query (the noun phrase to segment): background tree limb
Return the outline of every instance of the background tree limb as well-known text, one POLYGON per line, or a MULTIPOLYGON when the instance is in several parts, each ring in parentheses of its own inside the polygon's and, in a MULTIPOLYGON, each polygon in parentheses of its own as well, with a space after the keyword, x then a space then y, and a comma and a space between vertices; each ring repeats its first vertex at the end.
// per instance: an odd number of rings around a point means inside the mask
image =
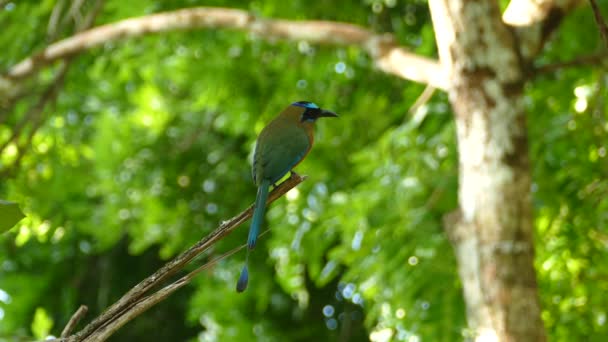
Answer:
POLYGON ((41 68, 56 61, 101 45, 110 41, 176 30, 188 30, 204 28, 226 28, 249 32, 267 40, 279 39, 307 41, 313 43, 339 45, 357 45, 368 51, 381 70, 414 81, 429 84, 440 89, 445 89, 447 82, 443 72, 436 61, 409 52, 395 42, 391 35, 379 35, 358 25, 325 21, 300 21, 265 19, 259 18, 246 11, 234 9, 220 8, 198 7, 128 19, 88 30, 50 45, 42 51, 16 64, 3 75, 4 80, 2 88, 7 88, 9 84, 32 75, 41 68))
MULTIPOLYGON (((205 28, 229 28, 253 33, 264 39, 306 40, 313 43, 339 45, 358 45, 367 51, 381 70, 405 79, 427 84, 439 89, 445 90, 447 86, 446 74, 435 60, 414 54, 399 46, 392 36, 387 34, 377 34, 358 25, 326 21, 297 21, 259 18, 246 11, 226 8, 197 7, 133 18, 97 27, 83 32, 50 45, 42 51, 25 59, 6 71, 0 80, 3 94, 15 81, 28 77, 44 66, 77 53, 96 47, 110 41, 176 30, 187 30, 205 28)), ((581 3, 582 0, 546 1, 512 0, 502 16, 505 23, 518 27, 518 35, 522 43, 521 50, 524 57, 531 57, 539 51, 548 35, 555 28, 565 13, 581 3)))
POLYGON ((599 31, 602 38, 606 46, 607 48, 608 46, 608 26, 605 21, 602 15, 599 7, 596 1, 594 0, 589 0, 593 11, 595 20, 598 26, 599 31))

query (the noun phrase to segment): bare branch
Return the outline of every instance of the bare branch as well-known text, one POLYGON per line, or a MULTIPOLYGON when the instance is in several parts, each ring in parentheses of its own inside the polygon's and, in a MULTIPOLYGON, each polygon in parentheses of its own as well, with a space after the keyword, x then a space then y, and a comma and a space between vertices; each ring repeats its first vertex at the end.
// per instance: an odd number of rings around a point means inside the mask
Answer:
POLYGON ((558 62, 539 66, 535 68, 534 73, 538 75, 539 74, 543 74, 555 71, 561 69, 570 67, 587 66, 591 66, 600 64, 605 63, 608 59, 608 53, 604 52, 605 53, 598 53, 590 55, 581 56, 569 61, 558 62))
POLYGON ((606 46, 607 48, 608 46, 608 27, 602 15, 598 5, 596 1, 594 0, 589 0, 593 11, 595 20, 597 24, 598 28, 606 46))
POLYGON ((48 41, 54 41, 59 31, 59 23, 65 4, 66 0, 58 0, 53 9, 51 13, 47 27, 47 37, 48 41))
POLYGON ((427 86, 423 91, 418 97, 409 109, 408 112, 410 115, 414 114, 431 99, 434 94, 436 90, 437 89, 431 86, 427 86))
MULTIPOLYGON (((217 242, 226 236, 251 217, 253 210, 253 204, 249 208, 227 221, 222 222, 219 227, 197 243, 181 254, 166 264, 152 275, 148 277, 135 286, 130 290, 121 298, 74 336, 67 339, 70 341, 87 341, 88 337, 98 331, 103 331, 108 324, 116 317, 121 315, 132 306, 141 301, 149 290, 159 285, 180 270, 193 259, 202 253, 217 242)), ((301 176, 293 173, 291 177, 279 185, 271 192, 267 204, 271 203, 305 180, 307 176, 301 176)), ((158 302, 155 298, 151 306, 158 302)))
POLYGON ((36 85, 30 86, 25 86, 25 84, 11 85, 13 86, 10 90, 6 88, 9 86, 7 82, 0 77, 0 98, 0 124, 3 124, 9 116, 9 113, 13 108, 16 102, 36 92, 36 85))
MULTIPOLYGON (((217 257, 194 270, 181 278, 150 295, 143 298, 135 303, 117 316, 112 318, 112 320, 84 340, 87 342, 99 342, 104 341, 125 324, 145 311, 168 297, 179 289, 186 285, 197 275, 201 272, 213 266, 222 260, 234 254, 247 246, 247 244, 243 244, 218 257, 217 257)), ((266 230, 259 236, 261 237, 270 230, 266 230)))
POLYGON ((421 83, 427 83, 441 89, 445 89, 447 82, 445 75, 437 62, 431 59, 419 56, 409 52, 385 35, 378 35, 358 25, 326 21, 305 21, 275 20, 258 18, 245 11, 236 9, 199 7, 155 14, 142 17, 128 19, 114 23, 97 27, 52 44, 42 51, 20 62, 5 73, 3 77, 14 81, 22 79, 31 75, 41 68, 53 62, 98 46, 113 40, 130 38, 176 30, 209 29, 234 29, 254 34, 259 38, 269 40, 281 39, 293 41, 306 41, 319 44, 342 45, 356 45, 366 50, 376 62, 379 68, 386 72, 421 83))
POLYGON ((421 110, 432 97, 437 89, 429 85, 427 85, 423 91, 418 97, 415 101, 413 105, 408 109, 408 113, 411 117, 409 120, 410 124, 417 128, 424 120, 430 111, 426 110, 421 110))
POLYGON ((80 320, 85 316, 88 311, 88 307, 82 304, 79 308, 73 315, 68 322, 68 323, 63 330, 60 336, 63 338, 68 337, 80 320))
POLYGON ((84 18, 84 19, 76 28, 77 31, 80 32, 87 29, 91 28, 93 25, 95 20, 102 9, 102 8, 104 4, 105 0, 96 0, 92 8, 87 14, 84 18))
POLYGON ((7 140, 0 144, 0 154, 5 150, 7 146, 17 139, 21 134, 25 126, 30 122, 32 117, 38 114, 44 107, 52 94, 50 91, 53 87, 52 84, 50 88, 49 86, 36 104, 28 110, 24 116, 12 129, 11 134, 7 140))
POLYGON ((76 28, 80 28, 84 27, 83 18, 81 11, 81 9, 84 3, 84 0, 73 0, 71 8, 70 6, 69 15, 64 18, 66 20, 71 17, 73 20, 76 28))

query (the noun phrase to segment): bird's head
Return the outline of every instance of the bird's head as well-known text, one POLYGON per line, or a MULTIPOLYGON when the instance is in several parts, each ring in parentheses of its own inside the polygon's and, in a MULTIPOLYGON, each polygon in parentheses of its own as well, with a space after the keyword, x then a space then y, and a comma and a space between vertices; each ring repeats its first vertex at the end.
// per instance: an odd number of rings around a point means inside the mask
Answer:
POLYGON ((311 102, 305 101, 299 101, 291 104, 290 107, 294 108, 300 115, 299 119, 301 123, 314 123, 318 118, 323 117, 338 117, 338 115, 331 111, 322 109, 315 104, 311 102))

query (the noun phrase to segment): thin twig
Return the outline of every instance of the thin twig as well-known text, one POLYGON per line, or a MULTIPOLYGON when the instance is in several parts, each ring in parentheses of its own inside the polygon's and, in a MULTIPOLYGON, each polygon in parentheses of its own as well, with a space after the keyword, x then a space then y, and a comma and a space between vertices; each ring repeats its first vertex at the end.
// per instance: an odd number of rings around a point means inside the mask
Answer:
MULTIPOLYGON (((4 151, 6 147, 14 141, 21 135, 22 131, 29 122, 31 122, 31 118, 41 111, 54 93, 54 89, 56 84, 55 80, 51 82, 51 83, 47 89, 35 105, 31 107, 21 120, 12 128, 11 134, 7 140, 3 142, 0 146, 0 154, 4 151)), ((61 67, 63 67, 64 63, 61 67)))
POLYGON ((80 320, 85 316, 88 311, 88 307, 82 304, 79 308, 73 315, 68 322, 68 323, 63 330, 60 336, 63 338, 68 337, 71 333, 80 320))
POLYGON ((83 19, 81 11, 81 9, 84 3, 84 0, 74 0, 71 7, 69 11, 69 16, 65 16, 67 21, 70 16, 73 20, 76 28, 78 29, 82 28, 83 23, 83 19))
POLYGON ((427 103, 431 99, 435 92, 437 88, 436 88, 431 85, 427 85, 423 91, 418 97, 414 103, 409 109, 408 114, 412 115, 410 122, 416 127, 420 125, 424 120, 426 116, 429 112, 428 110, 424 111, 419 111, 419 109, 427 103))
MULTIPOLYGON (((11 136, 4 142, 0 146, 0 154, 11 143, 18 139, 26 125, 31 123, 31 129, 25 142, 18 146, 18 153, 17 157, 10 167, 6 168, 0 172, 0 178, 3 178, 11 174, 12 170, 17 169, 26 151, 31 144, 34 135, 44 122, 42 115, 44 109, 48 103, 55 101, 58 94, 63 84, 70 64, 72 60, 72 55, 64 60, 52 81, 41 96, 36 104, 28 110, 28 111, 12 130, 11 136)), ((83 22, 84 27, 76 29, 77 31, 86 29, 92 26, 96 17, 101 10, 104 0, 96 0, 94 5, 83 22)), ((8 115, 0 117, 0 121, 3 121, 8 115)))
MULTIPOLYGON (((23 83, 14 83, 12 88, 7 92, 3 92, 4 90, 2 84, 0 84, 0 104, 0 124, 4 123, 8 117, 10 112, 16 103, 22 99, 28 96, 37 92, 38 85, 26 85, 24 81, 23 83)), ((1 78, 0 82, 2 82, 1 78)))
POLYGON ((419 108, 426 104, 432 97, 437 89, 431 85, 427 85, 423 91, 418 97, 414 103, 410 108, 408 111, 409 115, 415 114, 419 108))
POLYGON ((59 31, 59 23, 65 4, 66 0, 58 0, 53 9, 50 16, 47 28, 47 40, 50 42, 56 41, 55 40, 59 31))
POLYGON ((52 101, 57 93, 59 88, 62 84, 70 62, 70 60, 66 60, 59 68, 55 76, 36 104, 28 110, 28 111, 20 121, 13 127, 11 136, 0 146, 0 153, 2 153, 7 146, 20 136, 23 129, 27 124, 32 122, 36 118, 38 117, 48 102, 52 101))
MULTIPOLYGON (((104 341, 128 322, 156 304, 165 299, 182 287, 190 283, 193 278, 201 272, 210 268, 222 260, 236 253, 246 247, 246 243, 215 258, 187 274, 181 278, 150 295, 145 297, 138 301, 119 315, 115 317, 100 329, 91 335, 84 341, 89 342, 99 342, 104 341)), ((269 230, 268 229, 259 235, 264 236, 269 230)))
MULTIPOLYGON (((166 264, 152 275, 148 277, 136 285, 121 298, 79 332, 67 340, 72 341, 84 341, 95 332, 101 329, 116 317, 123 314, 127 309, 140 301, 150 289, 159 285, 180 270, 193 259, 202 253, 221 239, 226 236, 251 217, 253 210, 253 204, 249 208, 227 221, 222 222, 218 228, 184 252, 166 264)), ((271 203, 305 180, 307 176, 301 176, 294 173, 285 181, 279 185, 271 192, 267 203, 271 203)))
POLYGON ((589 0, 593 11, 595 20, 601 35, 607 48, 608 48, 608 27, 605 21, 602 16, 600 9, 595 0, 589 0))
POLYGON ((93 26, 95 20, 102 9, 104 4, 105 0, 96 0, 92 8, 81 23, 81 25, 77 26, 76 29, 77 32, 81 32, 90 28, 93 26))
POLYGON ((571 67, 585 66, 594 65, 605 63, 608 57, 608 53, 604 52, 583 56, 581 56, 569 61, 558 62, 539 66, 534 69, 534 74, 536 75, 548 73, 561 69, 571 67))

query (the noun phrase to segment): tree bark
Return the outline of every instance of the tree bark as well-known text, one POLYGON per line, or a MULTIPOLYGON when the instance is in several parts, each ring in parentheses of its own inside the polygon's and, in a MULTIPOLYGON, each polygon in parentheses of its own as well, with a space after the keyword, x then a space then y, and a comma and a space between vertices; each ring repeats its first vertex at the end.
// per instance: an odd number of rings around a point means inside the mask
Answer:
POLYGON ((464 294, 471 337, 476 340, 491 341, 546 341, 541 313, 533 264, 534 252, 531 201, 531 182, 525 111, 523 103, 524 65, 513 32, 503 23, 497 2, 484 0, 430 0, 430 4, 441 62, 449 74, 449 98, 455 113, 459 155, 459 210, 445 218, 446 229, 456 253, 464 294))

